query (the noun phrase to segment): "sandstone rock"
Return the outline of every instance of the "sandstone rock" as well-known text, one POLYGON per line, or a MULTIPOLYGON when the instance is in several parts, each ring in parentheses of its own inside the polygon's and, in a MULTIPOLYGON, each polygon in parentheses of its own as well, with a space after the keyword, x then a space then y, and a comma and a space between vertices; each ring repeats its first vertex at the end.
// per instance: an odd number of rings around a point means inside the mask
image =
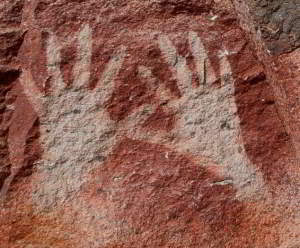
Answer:
POLYGON ((0 5, 0 62, 0 197, 1 201, 0 224, 1 245, 8 248, 75 247, 217 247, 294 248, 300 246, 300 186, 299 84, 299 63, 297 17, 298 1, 230 1, 196 0, 104 1, 84 0, 78 1, 26 0, 20 1, 4 1, 0 5), (270 32, 279 28, 280 34, 270 32))

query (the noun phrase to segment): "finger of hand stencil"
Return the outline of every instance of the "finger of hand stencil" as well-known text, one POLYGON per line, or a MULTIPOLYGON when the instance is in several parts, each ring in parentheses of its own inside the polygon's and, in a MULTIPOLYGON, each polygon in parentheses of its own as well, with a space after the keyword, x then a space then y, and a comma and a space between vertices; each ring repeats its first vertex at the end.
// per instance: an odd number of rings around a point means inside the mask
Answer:
POLYGON ((227 56, 225 55, 220 58, 220 67, 221 85, 223 86, 229 83, 229 82, 232 78, 232 71, 230 63, 227 56))
POLYGON ((61 48, 59 43, 55 34, 50 34, 47 44, 47 66, 48 72, 52 79, 52 86, 51 84, 52 91, 54 95, 59 95, 61 92, 65 87, 60 67, 61 63, 61 48))
POLYGON ((121 46, 116 53, 110 60, 107 65, 99 81, 93 94, 93 96, 96 102, 100 102, 102 104, 108 100, 111 96, 113 92, 114 88, 114 82, 116 77, 119 73, 119 72, 122 67, 126 53, 126 48, 123 46, 121 46))
POLYGON ((201 90, 206 86, 212 83, 216 80, 216 76, 205 48, 200 38, 197 34, 197 33, 191 31, 190 33, 189 31, 189 43, 196 66, 196 71, 199 79, 200 89, 201 90))
POLYGON ((178 81, 178 86, 180 90, 183 95, 191 91, 192 89, 192 73, 189 69, 185 58, 179 55, 175 47, 172 43, 170 39, 165 35, 161 35, 158 41, 160 49, 166 61, 175 73, 178 81))
POLYGON ((197 74, 198 74, 199 80, 200 85, 204 85, 206 83, 205 80, 205 72, 206 74, 205 67, 205 61, 207 58, 207 54, 203 44, 201 40, 198 36, 197 33, 191 31, 190 33, 189 31, 189 43, 191 51, 195 61, 197 74))
POLYGON ((89 25, 84 25, 78 35, 78 41, 77 60, 73 70, 74 86, 76 88, 80 88, 84 86, 87 87, 86 83, 87 84, 89 80, 90 74, 91 59, 92 53, 92 33, 90 28, 89 25))
POLYGON ((30 72, 26 70, 24 70, 20 78, 20 82, 24 90, 25 95, 28 97, 33 106, 33 107, 38 114, 40 114, 42 110, 42 100, 43 96, 41 92, 39 90, 34 81, 30 72))

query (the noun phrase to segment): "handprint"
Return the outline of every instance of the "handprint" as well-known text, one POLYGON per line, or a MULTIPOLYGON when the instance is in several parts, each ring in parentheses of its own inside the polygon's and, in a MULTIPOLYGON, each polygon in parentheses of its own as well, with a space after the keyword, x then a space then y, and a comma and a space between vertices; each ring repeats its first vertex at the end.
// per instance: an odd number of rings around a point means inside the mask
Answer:
MULTIPOLYGON (((234 88, 233 79, 231 76, 231 68, 227 57, 228 51, 220 52, 219 56, 220 60, 220 76, 221 86, 217 87, 213 84, 217 78, 216 74, 213 69, 203 44, 195 32, 189 32, 189 45, 194 61, 197 75, 199 79, 199 86, 193 86, 192 81, 192 72, 189 68, 185 57, 179 55, 175 47, 167 35, 161 35, 158 40, 158 44, 166 62, 171 68, 176 79, 182 97, 171 100, 170 94, 166 89, 160 89, 157 98, 167 106, 176 112, 177 120, 177 126, 167 135, 171 135, 176 138, 172 143, 172 147, 178 151, 184 153, 188 152, 196 156, 202 155, 213 159, 215 162, 223 167, 226 175, 232 178, 232 183, 237 187, 240 196, 245 194, 248 196, 257 191, 257 189, 262 187, 262 180, 261 176, 252 166, 245 152, 241 139, 237 109, 234 99, 234 88)), ((152 76, 150 68, 140 67, 141 77, 149 82, 157 80, 152 76)), ((223 183, 231 183, 228 180, 223 183)), ((158 140, 161 138, 157 137, 154 139, 158 140)))
MULTIPOLYGON (((74 197, 86 179, 85 174, 98 164, 104 161, 120 137, 128 137, 141 140, 146 139, 152 143, 164 144, 164 139, 159 132, 152 133, 138 127, 147 119, 157 106, 148 104, 140 107, 125 119, 117 122, 111 120, 105 108, 105 104, 111 96, 114 89, 114 82, 121 68, 126 55, 126 48, 121 46, 114 52, 94 90, 88 90, 92 49, 91 32, 89 25, 84 25, 77 35, 77 56, 72 72, 73 82, 68 87, 65 82, 61 70, 61 46, 55 34, 50 34, 47 45, 47 68, 50 81, 50 91, 44 95, 37 87, 29 70, 24 70, 21 81, 25 91, 40 118, 41 142, 43 149, 43 157, 38 165, 41 181, 36 184, 34 195, 35 202, 44 207, 49 207, 63 202, 68 198, 74 197), (44 182, 41 178, 48 178, 44 182)), ((211 85, 217 79, 203 45, 195 32, 189 32, 189 39, 190 49, 194 58, 200 86, 195 88, 192 84, 192 73, 187 65, 186 59, 178 54, 174 46, 167 36, 163 35, 159 37, 158 44, 166 62, 172 69, 177 79, 181 97, 175 100, 167 101, 167 106, 175 110, 177 117, 177 127, 167 135, 175 137, 170 146, 180 152, 186 152, 211 158, 218 164, 223 166, 241 193, 249 188, 256 190, 252 183, 250 187, 244 187, 246 183, 254 182, 256 187, 261 185, 260 178, 251 166, 245 154, 243 146, 239 142, 239 126, 235 104, 231 96, 234 90, 232 80, 230 76, 230 66, 224 53, 220 55, 220 64, 222 87, 216 88, 211 85)), ((158 81, 153 77, 149 68, 140 65, 139 70, 140 77, 147 81, 150 88, 158 81)), ((168 100, 168 91, 163 89, 158 89, 157 98, 168 100)), ((222 183, 231 183, 227 180, 222 183)))
MULTIPOLYGON (((142 107, 127 118, 118 123, 111 120, 105 109, 105 104, 110 97, 114 89, 114 81, 122 66, 126 53, 126 48, 122 46, 118 48, 109 61, 95 89, 89 91, 88 86, 89 81, 92 47, 91 30, 87 24, 77 34, 77 57, 72 73, 73 83, 67 87, 61 72, 61 48, 57 38, 53 33, 49 36, 47 47, 47 69, 51 79, 50 92, 46 94, 42 94, 36 85, 29 71, 24 71, 21 81, 25 92, 32 103, 40 119, 41 143, 44 150, 42 159, 38 164, 38 173, 40 173, 40 179, 36 184, 34 195, 35 202, 42 207, 49 207, 63 203, 66 199, 74 197, 76 193, 85 181, 85 177, 88 171, 93 169, 95 165, 104 161, 116 142, 118 137, 124 137, 129 129, 147 116, 142 107)), ((135 134, 133 132, 127 135, 131 136, 135 134)))

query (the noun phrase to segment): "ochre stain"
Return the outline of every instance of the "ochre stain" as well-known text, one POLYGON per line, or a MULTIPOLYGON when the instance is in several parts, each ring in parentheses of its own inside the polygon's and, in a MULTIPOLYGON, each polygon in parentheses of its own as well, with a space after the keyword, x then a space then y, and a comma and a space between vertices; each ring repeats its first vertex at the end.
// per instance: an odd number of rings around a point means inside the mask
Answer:
POLYGON ((122 223, 122 227, 126 228, 122 236, 118 236, 117 241, 111 241, 106 247, 198 247, 225 247, 229 248, 276 247, 278 243, 277 225, 279 221, 279 215, 269 206, 256 202, 241 202, 235 199, 235 188, 230 184, 217 184, 225 179, 213 166, 204 166, 187 155, 179 154, 162 146, 125 138, 121 141, 105 164, 92 172, 91 177, 84 190, 86 200, 96 209, 104 206, 111 214, 107 217, 117 222, 122 223))
POLYGON ((138 74, 138 68, 137 64, 131 64, 131 61, 126 60, 124 63, 123 68, 121 69, 117 79, 115 81, 116 87, 114 92, 108 104, 108 111, 112 120, 118 121, 123 119, 131 113, 133 112, 133 110, 143 105, 143 104, 150 103, 153 96, 153 92, 149 86, 147 86, 147 82, 142 82, 138 74))
POLYGON ((153 114, 147 119, 143 125, 143 127, 155 130, 170 131, 174 128, 176 120, 176 116, 174 112, 172 110, 164 108, 164 106, 159 106, 153 114))
MULTIPOLYGON (((155 92, 159 87, 161 84, 171 92, 170 100, 182 97, 182 96, 177 84, 176 72, 171 67, 163 57, 162 53, 155 38, 152 44, 143 44, 143 47, 135 41, 128 43, 127 52, 128 55, 115 81, 115 90, 112 97, 107 104, 109 113, 111 118, 116 121, 124 119, 137 108, 144 104, 150 103, 155 105, 160 104, 155 97, 155 92), (140 78, 138 74, 138 66, 145 66, 150 69, 153 77, 156 81, 152 86, 146 81, 140 78)), ((177 50, 178 55, 186 58, 188 67, 192 74, 192 83, 194 87, 199 87, 199 79, 196 70, 195 58, 192 56, 187 37, 180 36, 172 39, 172 41, 177 50)), ((216 74, 219 75, 219 63, 217 63, 217 50, 207 52, 212 66, 216 74)), ((100 59, 106 62, 109 60, 109 55, 105 52, 104 59, 100 59)), ((105 67, 101 61, 100 71, 103 71, 105 67)), ((95 58, 99 58, 101 56, 92 56, 95 58)), ((213 85, 219 83, 218 79, 213 85)), ((99 83, 98 87, 101 87, 101 81, 99 83)), ((156 92, 159 96, 161 92, 156 92)))
MULTIPOLYGON (((164 60, 158 47, 156 44, 147 44, 143 46, 133 43, 134 44, 129 44, 127 52, 129 55, 126 59, 118 75, 115 80, 115 90, 111 98, 107 104, 107 108, 110 115, 111 119, 118 121, 123 119, 132 113, 136 109, 144 104, 158 104, 157 100, 155 97, 155 93, 161 83, 173 94, 175 98, 180 96, 180 92, 177 86, 177 84, 172 72, 164 60), (157 80, 153 85, 149 85, 148 81, 141 78, 138 72, 140 66, 145 66, 151 70, 153 77, 157 80)), ((101 81, 100 85, 97 87, 101 87, 101 81)))
POLYGON ((7 190, 8 195, 2 195, 1 202, 6 201, 6 197, 9 197, 9 194, 14 191, 17 184, 22 182, 24 178, 32 175, 34 171, 34 162, 40 158, 41 153, 41 149, 39 141, 39 123, 36 114, 24 93, 19 81, 20 71, 11 70, 5 73, 0 73, 0 79, 2 83, 0 86, 0 102, 1 106, 0 117, 0 143, 1 162, 0 175, 0 189, 11 174, 15 176, 10 184, 6 184, 6 187, 3 192, 7 190))
POLYGON ((30 39, 30 42, 26 42, 24 47, 23 50, 27 50, 29 51, 24 51, 24 58, 26 62, 27 60, 28 54, 29 52, 31 56, 30 61, 31 70, 32 76, 37 86, 41 91, 42 92, 44 92, 48 76, 47 65, 47 41, 49 37, 49 34, 45 32, 40 32, 35 30, 31 32, 29 37, 26 37, 26 39, 30 39), (31 48, 34 47, 34 49, 31 48))
POLYGON ((154 77, 158 80, 157 84, 164 84, 166 88, 170 90, 170 91, 174 96, 175 97, 180 97, 180 91, 177 85, 177 81, 170 67, 164 59, 161 51, 158 46, 158 44, 155 44, 156 40, 155 42, 154 40, 154 44, 147 44, 149 45, 143 48, 140 48, 140 52, 142 52, 143 56, 143 60, 141 61, 141 65, 144 65, 151 69, 151 71, 154 77))
POLYGON ((94 89, 96 87, 101 87, 102 85, 102 81, 101 83, 102 76, 109 62, 117 52, 120 47, 116 45, 113 48, 109 46, 105 46, 105 42, 99 44, 97 41, 93 39, 92 51, 91 64, 91 71, 89 85, 90 89, 94 89))
POLYGON ((159 10, 161 15, 163 14, 172 16, 182 14, 197 15, 202 15, 200 14, 208 13, 213 7, 215 3, 215 2, 211 0, 205 1, 191 0, 187 2, 183 1, 164 0, 159 2, 160 9, 159 10))
POLYGON ((237 105, 240 122, 241 132, 243 139, 245 150, 253 164, 263 173, 264 180, 272 190, 276 190, 277 186, 282 186, 290 182, 288 173, 289 167, 288 159, 293 157, 291 142, 290 138, 285 129, 283 121, 279 117, 276 105, 276 100, 271 86, 266 78, 263 67, 258 63, 258 59, 254 56, 250 46, 248 43, 241 52, 230 57, 231 64, 235 78, 235 100, 237 105))
POLYGON ((15 177, 13 181, 13 183, 15 183, 21 178, 30 176, 35 172, 36 168, 34 167, 34 163, 40 159, 42 155, 42 148, 41 148, 39 140, 40 136, 40 126, 39 119, 35 119, 31 128, 30 128, 26 137, 25 149, 24 156, 24 160, 23 165, 18 172, 15 177))
POLYGON ((21 85, 19 83, 12 89, 11 94, 17 97, 13 104, 14 108, 11 121, 9 128, 9 146, 10 160, 12 163, 12 168, 17 174, 13 181, 16 181, 19 176, 32 175, 33 163, 41 157, 41 148, 39 142, 39 123, 37 115, 34 110, 32 106, 23 92, 21 85))
MULTIPOLYGON (((72 247, 76 247, 75 242, 70 238, 63 235, 65 232, 72 233, 72 227, 63 223, 61 216, 65 215, 64 211, 57 210, 56 214, 34 214, 34 207, 28 203, 28 198, 23 195, 17 195, 18 200, 10 200, 10 204, 4 207, 0 219, 0 231, 1 245, 2 247, 21 248, 31 245, 39 247, 55 247, 59 248, 72 247)), ((23 186, 28 187, 28 184, 23 184, 23 186)))

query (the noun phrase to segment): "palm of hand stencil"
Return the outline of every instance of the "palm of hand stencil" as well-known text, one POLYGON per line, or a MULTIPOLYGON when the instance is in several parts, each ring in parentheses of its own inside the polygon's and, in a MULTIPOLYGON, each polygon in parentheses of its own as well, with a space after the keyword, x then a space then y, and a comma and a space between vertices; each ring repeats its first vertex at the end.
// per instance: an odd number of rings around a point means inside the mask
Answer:
MULTIPOLYGON (((176 138, 171 146, 178 151, 184 153, 189 153, 197 156, 201 155, 212 159, 216 164, 220 165, 226 176, 233 180, 226 180, 221 183, 233 183, 238 190, 238 196, 249 196, 262 188, 263 182, 262 177, 255 169, 247 157, 240 135, 239 119, 237 113, 237 108, 234 99, 234 81, 231 75, 231 67, 227 57, 229 52, 225 51, 219 53, 220 61, 220 76, 221 86, 217 87, 212 85, 217 78, 201 40, 195 32, 189 32, 189 44, 194 60, 196 73, 199 79, 199 86, 193 86, 192 81, 192 72, 188 67, 186 59, 179 55, 175 47, 166 35, 161 35, 158 40, 158 45, 167 64, 171 67, 173 74, 177 80, 177 84, 181 93, 181 97, 174 99, 169 91, 163 87, 160 87, 157 97, 161 103, 170 108, 176 113, 177 121, 176 126, 168 135, 176 138)), ((140 67, 140 77, 152 84, 158 80, 152 76, 151 69, 145 67, 140 67)), ((162 137, 156 137, 157 140, 162 140, 162 137)))
POLYGON ((44 150, 42 159, 39 163, 38 168, 42 178, 47 180, 40 181, 35 190, 34 195, 35 202, 44 207, 50 207, 54 205, 63 203, 66 199, 74 196, 84 182, 87 171, 94 169, 93 165, 101 163, 109 153, 119 137, 125 136, 130 127, 147 117, 141 108, 136 110, 131 116, 119 123, 112 121, 109 117, 104 107, 106 101, 110 98, 114 88, 114 80, 122 66, 126 53, 126 47, 119 47, 108 63, 95 89, 89 91, 88 86, 90 74, 91 53, 92 49, 90 28, 86 24, 78 34, 78 46, 77 59, 73 71, 74 80, 71 86, 66 87, 60 68, 61 59, 59 44, 55 35, 51 35, 47 45, 48 71, 52 83, 49 94, 43 95, 36 86, 30 73, 25 71, 21 80, 26 94, 31 101, 40 119, 41 143, 44 150))

